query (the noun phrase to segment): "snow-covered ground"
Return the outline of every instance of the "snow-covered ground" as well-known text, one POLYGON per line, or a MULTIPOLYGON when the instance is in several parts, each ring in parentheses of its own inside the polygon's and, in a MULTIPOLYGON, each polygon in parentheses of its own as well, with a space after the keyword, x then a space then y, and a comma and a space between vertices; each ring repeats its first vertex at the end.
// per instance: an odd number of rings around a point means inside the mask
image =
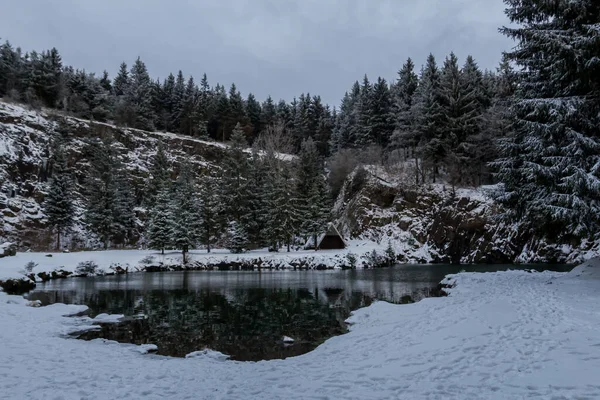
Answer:
POLYGON ((195 352, 193 357, 178 359, 148 354, 150 348, 99 340, 87 342, 64 337, 70 331, 89 328, 92 321, 84 317, 62 317, 84 310, 83 306, 55 305, 39 308, 27 307, 23 298, 0 293, 0 399, 112 399, 116 398, 239 399, 599 399, 600 395, 600 260, 596 259, 568 273, 515 271, 492 273, 462 273, 446 279, 456 284, 448 298, 431 298, 412 305, 393 305, 381 302, 355 312, 349 320, 352 324, 350 333, 329 339, 313 352, 289 359, 258 362, 235 362, 211 351, 195 352))
MULTIPOLYGON (((88 251, 68 253, 56 253, 22 252, 12 257, 0 258, 0 280, 15 279, 23 277, 26 263, 32 262, 36 265, 31 273, 51 272, 57 270, 74 272, 80 262, 93 261, 103 272, 112 272, 111 267, 128 268, 129 272, 134 272, 140 270, 149 265, 182 265, 182 252, 170 251, 163 255, 153 250, 110 250, 106 251, 88 251)), ((187 255, 191 265, 196 267, 224 263, 237 263, 245 261, 262 261, 264 267, 276 265, 281 268, 293 268, 293 264, 302 262, 305 268, 311 266, 324 265, 330 268, 337 268, 348 264, 347 254, 351 253, 357 255, 357 267, 361 268, 363 263, 375 250, 377 254, 383 256, 386 247, 373 242, 359 241, 350 241, 348 247, 342 250, 304 250, 288 252, 283 251, 275 253, 267 250, 258 250, 240 254, 233 254, 227 250, 217 249, 208 254, 205 250, 194 250, 187 255)))

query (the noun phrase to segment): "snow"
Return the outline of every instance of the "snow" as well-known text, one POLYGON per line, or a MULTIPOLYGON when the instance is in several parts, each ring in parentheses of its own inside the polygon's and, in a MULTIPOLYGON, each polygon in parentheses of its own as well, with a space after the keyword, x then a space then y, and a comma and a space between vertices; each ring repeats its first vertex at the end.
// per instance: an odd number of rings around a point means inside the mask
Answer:
MULTIPOLYGON (((139 271, 148 265, 148 259, 151 265, 182 265, 182 252, 174 251, 169 251, 162 255, 158 252, 153 250, 108 250, 106 251, 88 251, 64 253, 29 252, 19 253, 15 256, 0 258, 0 280, 4 280, 23 277, 23 269, 26 263, 32 261, 38 265, 33 269, 33 274, 62 270, 74 273, 79 263, 91 261, 98 265, 98 271, 110 272, 114 268, 118 266, 131 272, 139 271)), ((308 266, 324 265, 330 268, 338 268, 342 265, 347 265, 346 254, 351 253, 357 254, 359 261, 357 267, 363 267, 361 260, 366 260, 375 249, 381 256, 385 249, 385 245, 378 245, 372 242, 358 241, 350 241, 347 249, 337 250, 302 250, 289 252, 270 252, 266 249, 253 251, 241 254, 233 254, 226 250, 220 249, 212 250, 210 254, 203 250, 190 251, 187 257, 192 265, 198 266, 215 265, 222 263, 262 262, 263 266, 276 265, 281 268, 292 269, 294 264, 302 263, 308 266)))
POLYGON ((284 336, 283 339, 282 339, 284 343, 294 343, 295 341, 294 339, 288 336, 284 336))
POLYGON ((600 385, 596 372, 600 370, 600 279, 600 259, 595 259, 569 273, 512 271, 492 273, 465 273, 449 276, 445 281, 456 284, 447 298, 430 298, 411 305, 395 305, 379 302, 355 312, 349 319, 350 333, 329 339, 312 352, 283 360, 244 362, 226 360, 226 356, 204 349, 185 358, 173 358, 143 353, 150 348, 104 340, 80 341, 64 336, 69 332, 84 329, 93 322, 87 317, 62 317, 86 310, 81 306, 57 304, 40 308, 27 307, 23 298, 0 293, 0 344, 0 398, 63 399, 147 398, 242 399, 392 399, 600 399, 600 385))
POLYGON ((111 314, 111 315, 104 313, 98 315, 94 318, 91 320, 95 323, 118 323, 124 316, 125 315, 119 314, 111 314))

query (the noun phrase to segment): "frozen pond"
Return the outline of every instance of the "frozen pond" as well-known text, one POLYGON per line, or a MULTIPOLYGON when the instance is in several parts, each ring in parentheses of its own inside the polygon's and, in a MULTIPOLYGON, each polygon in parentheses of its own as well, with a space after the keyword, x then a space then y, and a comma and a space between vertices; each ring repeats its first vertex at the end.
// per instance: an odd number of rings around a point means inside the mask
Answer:
POLYGON ((103 324, 100 330, 87 333, 80 338, 87 339, 101 337, 128 343, 157 345, 159 354, 182 357, 193 351, 209 348, 230 355, 234 360, 252 361, 296 356, 312 350, 329 337, 346 332, 344 321, 352 311, 378 300, 394 303, 409 303, 436 294, 436 287, 445 275, 463 270, 480 272, 529 268, 568 271, 572 267, 559 265, 533 266, 496 265, 491 266, 403 265, 390 268, 365 270, 239 272, 235 271, 202 271, 143 273, 91 278, 74 278, 52 281, 38 285, 37 289, 29 294, 29 298, 41 300, 44 304, 59 303, 88 305, 90 317, 102 313, 126 315, 122 323, 114 324, 103 324), (284 342, 284 336, 294 339, 293 343, 284 342))

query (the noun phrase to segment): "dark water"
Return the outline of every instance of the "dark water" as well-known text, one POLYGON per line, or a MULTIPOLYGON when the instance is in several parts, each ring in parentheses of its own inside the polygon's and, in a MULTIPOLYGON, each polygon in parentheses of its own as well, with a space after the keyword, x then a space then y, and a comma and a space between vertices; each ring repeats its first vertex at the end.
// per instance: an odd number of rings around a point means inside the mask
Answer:
POLYGON ((256 360, 291 357, 311 351, 329 337, 346 332, 345 320, 352 311, 378 300, 396 303, 409 303, 436 294, 435 288, 445 275, 463 270, 482 272, 521 268, 548 269, 567 272, 572 267, 562 266, 478 266, 418 265, 369 270, 234 272, 209 271, 146 273, 90 278, 74 278, 47 282, 29 294, 29 298, 41 300, 44 304, 59 303, 86 304, 90 309, 91 318, 100 313, 123 314, 127 317, 124 322, 117 324, 103 324, 101 330, 86 333, 80 338, 89 339, 100 337, 128 343, 157 344, 159 355, 184 356, 188 353, 206 348, 220 351, 237 360, 256 360), (292 345, 282 342, 283 335, 296 339, 292 345))

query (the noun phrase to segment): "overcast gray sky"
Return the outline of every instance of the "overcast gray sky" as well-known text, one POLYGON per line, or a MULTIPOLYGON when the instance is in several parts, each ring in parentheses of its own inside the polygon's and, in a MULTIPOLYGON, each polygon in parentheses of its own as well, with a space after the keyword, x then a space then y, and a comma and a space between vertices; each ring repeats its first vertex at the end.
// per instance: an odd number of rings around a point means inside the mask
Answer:
POLYGON ((122 60, 130 64, 139 56, 145 61, 152 76, 161 78, 180 69, 199 80, 203 72, 207 73, 211 85, 222 83, 228 88, 234 81, 245 97, 250 90, 262 101, 269 93, 276 100, 283 98, 288 101, 302 92, 321 95, 325 102, 336 105, 353 82, 367 73, 372 80, 379 76, 391 80, 409 55, 420 67, 429 52, 434 52, 440 64, 451 50, 462 60, 471 53, 482 68, 496 68, 501 52, 512 47, 512 42, 499 34, 497 28, 507 23, 502 0, 120 0, 2 0, 0 6, 0 36, 27 51, 58 47, 65 63, 100 74, 105 68, 113 76, 122 60))

